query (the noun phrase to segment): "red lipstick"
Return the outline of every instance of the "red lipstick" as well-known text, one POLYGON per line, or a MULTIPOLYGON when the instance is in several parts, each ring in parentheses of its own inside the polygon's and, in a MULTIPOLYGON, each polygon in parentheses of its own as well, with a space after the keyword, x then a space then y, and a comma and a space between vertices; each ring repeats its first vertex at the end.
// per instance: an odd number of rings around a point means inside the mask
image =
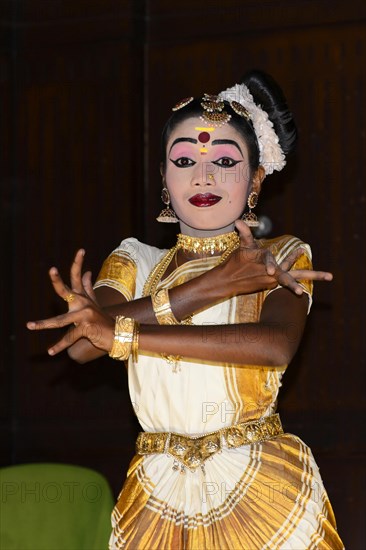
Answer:
POLYGON ((197 194, 188 199, 191 204, 198 207, 208 207, 213 205, 219 202, 222 198, 222 197, 209 193, 205 193, 203 194, 197 194))

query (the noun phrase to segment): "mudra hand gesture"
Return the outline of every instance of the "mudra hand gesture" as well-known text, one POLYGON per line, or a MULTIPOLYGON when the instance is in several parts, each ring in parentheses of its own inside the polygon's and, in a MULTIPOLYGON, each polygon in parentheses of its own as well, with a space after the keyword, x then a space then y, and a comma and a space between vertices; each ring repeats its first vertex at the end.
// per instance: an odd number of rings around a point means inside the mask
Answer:
MULTIPOLYGON (((243 221, 239 220, 235 223, 241 239, 241 247, 234 251, 224 263, 219 265, 203 275, 209 279, 214 275, 215 283, 220 286, 225 297, 256 292, 263 289, 271 289, 280 285, 288 288, 298 296, 304 292, 297 280, 321 280, 328 281, 332 280, 332 274, 328 272, 309 270, 289 270, 301 253, 301 249, 289 255, 278 265, 270 249, 261 248, 257 241, 253 237, 250 229, 243 221)), ((54 355, 71 346, 81 338, 87 338, 92 345, 106 353, 112 348, 115 322, 114 318, 99 306, 93 289, 90 272, 86 272, 82 276, 82 268, 85 252, 81 249, 76 253, 70 272, 70 286, 65 285, 56 267, 50 268, 49 275, 56 294, 67 302, 69 307, 69 312, 47 319, 28 322, 27 327, 31 330, 39 330, 59 328, 74 325, 59 341, 48 350, 49 355, 54 355)))
POLYGON ((235 224, 240 236, 240 247, 231 254, 226 262, 219 266, 221 280, 227 283, 228 289, 228 296, 233 295, 247 294, 266 289, 272 289, 278 286, 286 287, 299 296, 303 293, 303 287, 297 282, 303 280, 331 281, 333 277, 332 273, 305 269, 288 271, 304 251, 300 248, 286 256, 280 264, 277 263, 270 248, 262 248, 259 242, 255 240, 250 229, 243 220, 237 220, 235 224))
POLYGON ((81 338, 86 338, 96 347, 107 352, 112 348, 115 320, 98 306, 91 282, 91 273, 87 272, 82 276, 82 268, 85 251, 81 248, 76 254, 70 271, 70 287, 64 283, 57 269, 53 266, 49 271, 49 275, 56 294, 68 302, 69 312, 47 319, 28 322, 26 327, 31 330, 38 330, 59 328, 74 324, 71 330, 53 346, 48 351, 49 355, 54 355, 67 348, 81 338))

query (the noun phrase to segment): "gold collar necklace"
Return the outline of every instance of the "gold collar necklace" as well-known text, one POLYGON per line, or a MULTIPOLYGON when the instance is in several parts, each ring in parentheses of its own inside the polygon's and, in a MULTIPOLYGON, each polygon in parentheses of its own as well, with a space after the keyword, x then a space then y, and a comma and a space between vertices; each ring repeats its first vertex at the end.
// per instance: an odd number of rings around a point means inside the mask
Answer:
POLYGON ((230 253, 234 250, 239 247, 240 239, 237 233, 234 231, 226 234, 210 237, 194 237, 182 234, 178 234, 177 245, 176 243, 177 249, 182 249, 186 252, 191 252, 197 254, 205 255, 218 253, 222 254, 226 252, 230 253))

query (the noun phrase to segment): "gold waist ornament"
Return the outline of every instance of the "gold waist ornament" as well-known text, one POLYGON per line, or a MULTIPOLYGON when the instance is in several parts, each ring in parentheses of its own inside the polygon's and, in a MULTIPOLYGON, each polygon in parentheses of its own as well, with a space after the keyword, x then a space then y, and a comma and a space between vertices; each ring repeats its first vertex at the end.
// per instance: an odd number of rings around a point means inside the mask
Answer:
POLYGON ((200 466, 204 472, 204 462, 215 454, 221 451, 223 447, 235 448, 250 444, 272 439, 284 433, 280 419, 279 414, 274 414, 257 420, 241 423, 201 436, 190 436, 169 432, 160 432, 156 433, 146 432, 140 432, 136 442, 136 453, 140 455, 167 454, 176 459, 172 469, 177 470, 180 464, 183 473, 185 467, 193 471, 200 466))

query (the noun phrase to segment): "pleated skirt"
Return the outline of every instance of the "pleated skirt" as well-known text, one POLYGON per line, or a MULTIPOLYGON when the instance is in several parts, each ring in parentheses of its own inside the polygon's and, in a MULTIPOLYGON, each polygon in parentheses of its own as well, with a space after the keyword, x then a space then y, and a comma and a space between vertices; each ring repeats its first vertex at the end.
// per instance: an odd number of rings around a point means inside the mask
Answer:
POLYGON ((174 459, 168 455, 135 456, 130 465, 126 480, 112 514, 113 529, 110 540, 110 549, 153 550, 248 550, 269 549, 298 550, 307 549, 336 550, 345 548, 337 532, 334 514, 316 464, 310 449, 297 436, 286 434, 275 439, 234 449, 224 449, 205 463, 204 470, 173 470, 174 459))

